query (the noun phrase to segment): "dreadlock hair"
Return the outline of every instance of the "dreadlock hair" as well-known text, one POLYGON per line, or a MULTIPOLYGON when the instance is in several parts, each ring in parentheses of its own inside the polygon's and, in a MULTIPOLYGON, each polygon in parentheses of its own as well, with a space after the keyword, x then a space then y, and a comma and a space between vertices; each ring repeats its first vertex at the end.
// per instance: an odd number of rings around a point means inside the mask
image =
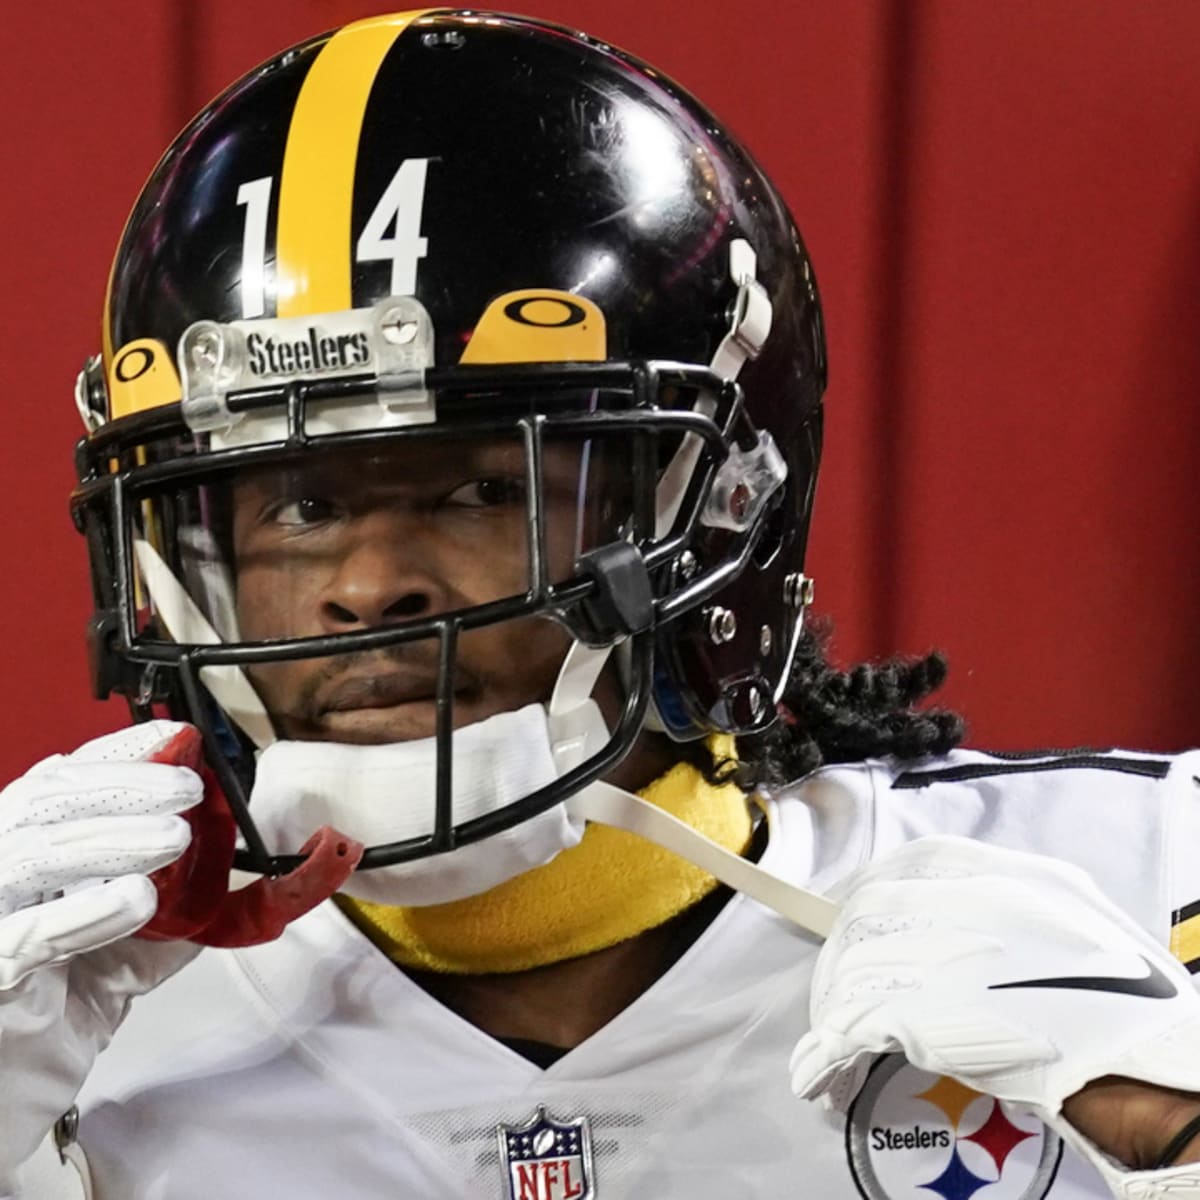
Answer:
POLYGON ((965 721, 951 710, 915 708, 945 681, 948 663, 939 651, 915 658, 894 657, 878 664, 863 663, 844 671, 830 665, 826 654, 832 628, 828 622, 810 622, 801 635, 789 679, 778 708, 779 720, 763 733, 738 737, 738 760, 711 764, 713 781, 733 781, 747 791, 778 786, 804 776, 824 764, 850 762, 887 755, 905 759, 944 754, 960 743, 965 735, 965 721))

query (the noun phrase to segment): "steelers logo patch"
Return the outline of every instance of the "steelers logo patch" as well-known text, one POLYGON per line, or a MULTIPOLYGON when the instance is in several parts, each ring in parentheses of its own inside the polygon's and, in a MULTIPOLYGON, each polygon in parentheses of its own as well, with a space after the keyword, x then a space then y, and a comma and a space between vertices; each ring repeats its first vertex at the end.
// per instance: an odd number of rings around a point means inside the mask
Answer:
POLYGON ((1041 1200, 1051 1189, 1062 1154, 1062 1140, 1033 1116, 1013 1111, 1006 1105, 950 1079, 914 1068, 902 1055, 888 1055, 876 1063, 851 1108, 846 1127, 848 1163, 860 1194, 869 1200, 972 1200, 979 1192, 978 1200, 1041 1200))

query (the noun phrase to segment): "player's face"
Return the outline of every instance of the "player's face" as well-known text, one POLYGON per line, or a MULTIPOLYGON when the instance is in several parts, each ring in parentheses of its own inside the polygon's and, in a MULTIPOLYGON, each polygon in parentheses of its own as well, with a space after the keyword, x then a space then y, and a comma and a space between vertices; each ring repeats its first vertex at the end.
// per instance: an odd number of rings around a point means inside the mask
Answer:
MULTIPOLYGON (((344 453, 256 471, 240 481, 233 491, 233 533, 237 610, 241 633, 246 639, 327 635, 379 627, 523 594, 529 588, 525 458, 519 441, 503 442, 416 442, 374 453, 344 453)), ((434 735, 438 641, 427 639, 369 652, 251 667, 252 680, 286 738, 379 744, 434 735)), ((453 694, 455 727, 548 698, 570 638, 561 625, 529 617, 461 633, 453 694)), ((578 553, 593 538, 595 515, 579 503, 582 482, 595 481, 596 461, 578 446, 547 446, 544 463, 546 552, 551 580, 567 578, 578 553)))

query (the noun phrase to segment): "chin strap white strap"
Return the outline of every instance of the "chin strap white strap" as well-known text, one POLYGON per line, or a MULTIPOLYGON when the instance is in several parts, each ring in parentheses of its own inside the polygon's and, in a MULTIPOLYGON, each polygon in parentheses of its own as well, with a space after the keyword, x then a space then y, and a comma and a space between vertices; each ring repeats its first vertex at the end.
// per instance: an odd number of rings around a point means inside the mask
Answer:
POLYGON ((571 816, 619 828, 648 840, 696 865, 730 887, 751 897, 797 925, 821 938, 827 937, 838 911, 833 901, 774 876, 755 863, 743 858, 708 838, 681 820, 635 795, 607 783, 596 782, 566 802, 571 816))
POLYGON ((564 658, 547 709, 551 730, 552 742, 556 741, 554 736, 556 723, 567 718, 570 714, 590 701, 596 685, 614 647, 610 646, 595 648, 589 647, 578 641, 573 641, 564 658))
MULTIPOLYGON (((835 904, 821 896, 783 880, 716 843, 676 817, 621 788, 597 780, 565 802, 570 818, 613 826, 635 834, 687 860, 734 889, 743 892, 821 939, 827 936, 838 911, 835 904)), ((548 725, 552 750, 560 775, 579 763, 609 736, 606 728, 596 726, 600 714, 590 697, 611 652, 609 647, 594 649, 575 642, 566 655, 548 709, 548 725)))
MULTIPOLYGON (((222 639, 156 550, 142 538, 134 541, 134 551, 145 588, 172 639, 183 644, 218 645, 222 639)), ((277 741, 265 707, 242 670, 235 665, 203 667, 200 672, 201 680, 228 715, 246 734, 260 751, 277 741)))

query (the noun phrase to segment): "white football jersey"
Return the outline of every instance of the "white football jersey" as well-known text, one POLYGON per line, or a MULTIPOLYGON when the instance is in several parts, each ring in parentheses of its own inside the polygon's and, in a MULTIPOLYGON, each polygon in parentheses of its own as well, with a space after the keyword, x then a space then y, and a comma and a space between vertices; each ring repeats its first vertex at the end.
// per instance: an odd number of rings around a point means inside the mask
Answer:
MULTIPOLYGON (((820 1200, 1067 1200, 1108 1195, 1097 1177, 1036 1120, 889 1055, 876 1062, 846 1118, 790 1095, 787 1065, 792 1046, 805 1031, 816 939, 745 896, 735 896, 667 974, 602 1030, 544 1070, 454 1015, 403 975, 329 903, 300 920, 273 944, 243 951, 208 951, 133 1008, 81 1095, 80 1139, 92 1165, 97 1200, 230 1200, 243 1197, 477 1200, 715 1200, 810 1197, 820 1200)), ((827 768, 771 798, 764 869, 822 892, 859 866, 924 833, 951 833, 1067 859, 1089 870, 1112 898, 1165 943, 1200 944, 1200 751, 1174 759, 1133 753, 998 756, 964 751, 916 763, 872 762, 827 768)))

